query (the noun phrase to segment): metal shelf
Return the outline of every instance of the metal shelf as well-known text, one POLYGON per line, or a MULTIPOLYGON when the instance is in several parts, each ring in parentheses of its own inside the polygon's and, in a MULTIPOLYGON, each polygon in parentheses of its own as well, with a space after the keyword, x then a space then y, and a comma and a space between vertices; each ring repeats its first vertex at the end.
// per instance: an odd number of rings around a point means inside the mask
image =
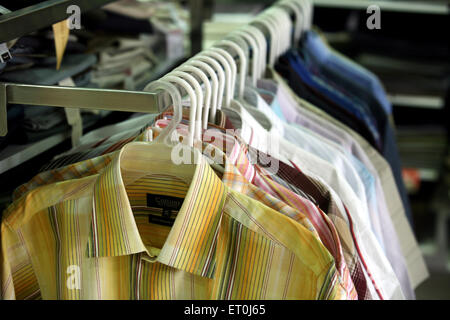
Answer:
POLYGON ((4 15, 0 16, 0 43, 6 42, 46 27, 50 26, 55 23, 62 21, 68 18, 67 8, 71 5, 76 5, 80 8, 81 12, 85 12, 107 4, 115 0, 48 0, 31 6, 8 13, 4 15))
POLYGON ((443 98, 436 96, 421 96, 401 94, 388 94, 388 98, 393 105, 398 106, 403 106, 416 108, 431 109, 443 109, 445 105, 445 102, 443 98))
POLYGON ((434 169, 433 169, 421 168, 423 169, 419 169, 419 171, 420 177, 422 181, 430 182, 434 182, 438 180, 439 178, 439 171, 434 169))
POLYGON ((378 5, 381 10, 414 13, 430 14, 449 15, 449 6, 445 3, 431 3, 424 1, 417 2, 409 1, 380 1, 358 0, 312 0, 315 7, 326 7, 350 9, 355 9, 366 10, 371 5, 378 5))

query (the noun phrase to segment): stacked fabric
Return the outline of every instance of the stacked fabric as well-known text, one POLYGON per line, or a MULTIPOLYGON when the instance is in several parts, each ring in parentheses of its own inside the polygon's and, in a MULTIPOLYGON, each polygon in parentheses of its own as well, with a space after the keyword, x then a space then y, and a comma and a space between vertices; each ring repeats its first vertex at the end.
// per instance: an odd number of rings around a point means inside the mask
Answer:
POLYGON ((155 60, 155 56, 151 48, 152 44, 151 39, 141 36, 141 40, 127 39, 119 39, 117 47, 112 46, 100 52, 99 57, 99 61, 93 73, 92 82, 101 88, 113 88, 134 90, 134 83, 139 82, 139 78, 147 71, 152 69, 155 60))
MULTIPOLYGON (((91 74, 91 68, 98 61, 95 55, 85 53, 86 47, 78 41, 77 36, 70 36, 66 49, 65 55, 59 70, 56 69, 56 58, 54 50, 54 41, 52 33, 46 31, 19 38, 9 50, 13 58, 6 62, 0 74, 0 82, 5 82, 40 85, 58 85, 61 81, 70 78, 74 81, 75 85, 81 87, 90 86, 91 74)), ((63 109, 43 106, 26 108, 22 105, 12 105, 8 106, 8 135, 1 139, 3 149, 11 143, 20 144, 25 144, 38 141, 55 134, 68 131, 70 127, 68 123, 63 109)), ((99 115, 89 113, 84 116, 84 127, 91 125, 100 119, 99 115)))
POLYGON ((170 24, 181 30, 187 29, 183 24, 183 18, 179 7, 172 3, 156 2, 144 2, 132 0, 121 0, 108 4, 100 10, 88 13, 83 21, 89 33, 82 33, 88 44, 88 51, 97 53, 99 59, 94 71, 92 81, 98 88, 137 90, 142 90, 152 77, 154 69, 165 60, 173 59, 173 50, 184 52, 184 34, 182 31, 180 37, 181 43, 174 43, 171 49, 169 35, 170 31, 160 30, 160 26, 162 22, 170 24))
MULTIPOLYGON (((60 68, 56 69, 54 34, 49 30, 36 32, 8 43, 11 59, 4 63, 0 63, 0 82, 7 82, 40 85, 58 85, 61 81, 71 78, 76 86, 115 89, 142 90, 153 74, 153 70, 165 53, 154 49, 164 46, 160 43, 165 40, 155 36, 150 18, 166 7, 173 6, 169 4, 157 7, 151 4, 134 1, 119 1, 109 5, 104 8, 83 14, 82 30, 71 30, 60 68)), ((26 144, 35 142, 70 129, 64 109, 43 106, 39 107, 25 108, 21 105, 8 105, 8 123, 9 131, 6 137, 0 137, 0 150, 11 144, 26 144)), ((109 112, 92 112, 81 110, 84 130, 89 129, 109 112)), ((14 10, 24 7, 25 3, 19 2, 15 3, 5 2, 6 8, 14 10)))

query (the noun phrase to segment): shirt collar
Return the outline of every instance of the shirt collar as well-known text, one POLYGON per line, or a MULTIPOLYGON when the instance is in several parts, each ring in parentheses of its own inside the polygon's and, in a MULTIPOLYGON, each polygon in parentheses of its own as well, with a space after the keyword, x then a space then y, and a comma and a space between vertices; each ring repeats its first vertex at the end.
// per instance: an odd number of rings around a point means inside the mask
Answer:
POLYGON ((305 51, 310 53, 310 56, 320 63, 326 63, 327 58, 329 57, 330 53, 328 46, 323 41, 319 35, 313 31, 309 31, 305 36, 303 41, 304 45, 305 51))
MULTIPOLYGON (((211 152, 212 149, 208 146, 212 145, 225 153, 227 159, 226 163, 236 167, 248 181, 253 181, 255 174, 255 170, 248 157, 248 148, 238 137, 227 134, 220 130, 212 129, 214 130, 206 130, 203 134, 203 152, 211 152)), ((169 119, 156 120, 154 129, 165 128, 169 123, 169 119)), ((182 123, 177 126, 177 130, 179 134, 186 136, 188 131, 188 126, 182 123)), ((210 155, 210 158, 214 159, 216 155, 210 155)), ((225 163, 224 160, 221 164, 225 163)))
MULTIPOLYGON (((206 130, 203 134, 203 152, 209 159, 213 159, 221 161, 220 164, 224 164, 224 172, 222 178, 223 183, 230 187, 232 184, 234 189, 241 192, 244 185, 248 182, 254 180, 256 173, 254 165, 250 162, 248 154, 248 148, 246 144, 239 140, 236 136, 232 136, 216 129, 212 130, 206 130), (215 154, 212 153, 214 149, 215 154)), ((156 120, 154 129, 162 129, 168 126, 170 121, 167 119, 156 120)), ((177 127, 177 132, 181 135, 186 136, 188 132, 188 125, 181 123, 177 127)))
MULTIPOLYGON (((199 163, 194 165, 194 175, 183 203, 166 241, 158 255, 152 260, 200 276, 212 277, 214 263, 214 252, 219 224, 226 194, 226 188, 202 156, 199 163), (184 235, 196 235, 187 237, 184 235)), ((149 156, 148 144, 133 142, 121 149, 119 154, 105 169, 99 176, 94 188, 93 210, 91 228, 88 244, 88 257, 106 257, 121 256, 141 253, 152 261, 151 255, 147 250, 142 240, 137 227, 122 178, 121 164, 126 158, 138 156, 143 159, 149 156)), ((171 188, 168 184, 163 188, 171 188)), ((136 163, 136 169, 140 165, 136 163)))
POLYGON ((239 135, 245 143, 259 150, 267 151, 267 132, 243 106, 239 103, 233 100, 230 108, 225 109, 223 110, 226 114, 235 127, 235 128, 239 130, 239 135))
POLYGON ((270 92, 275 96, 277 96, 278 92, 278 83, 272 79, 265 78, 263 79, 259 79, 257 82, 257 88, 266 90, 270 92))

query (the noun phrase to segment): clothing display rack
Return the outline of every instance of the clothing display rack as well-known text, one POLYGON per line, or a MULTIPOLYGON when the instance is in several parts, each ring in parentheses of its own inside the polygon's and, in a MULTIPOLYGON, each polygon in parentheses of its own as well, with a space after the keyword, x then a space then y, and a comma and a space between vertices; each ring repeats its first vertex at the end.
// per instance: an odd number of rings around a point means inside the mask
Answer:
POLYGON ((450 8, 448 1, 345 1, 314 0, 315 10, 315 25, 327 39, 330 45, 379 77, 385 88, 387 96, 393 107, 393 116, 396 126, 395 135, 402 167, 402 171, 415 222, 415 232, 423 250, 432 280, 416 292, 420 299, 433 299, 448 296, 448 291, 440 283, 449 282, 450 259, 448 228, 448 219, 450 210, 449 195, 449 132, 449 59, 450 52, 447 38, 440 35, 449 20, 450 8), (381 26, 380 30, 369 30, 366 25, 366 19, 370 14, 367 10, 370 4, 380 7, 381 26), (448 275, 441 279, 435 275, 443 273, 448 275))
MULTIPOLYGON (((8 134, 8 105, 43 106, 144 113, 89 133, 92 137, 55 156, 31 178, 16 188, 2 217, 0 299, 181 299, 256 300, 260 299, 313 300, 356 300, 415 299, 415 290, 429 275, 413 230, 411 216, 402 182, 398 179, 398 157, 389 116, 392 111, 379 82, 370 73, 332 51, 312 28, 313 5, 311 0, 279 0, 208 48, 195 54, 188 60, 139 91, 44 85, 0 83, 0 135, 8 134), (75 270, 74 281, 65 280, 75 270)), ((199 33, 199 23, 190 27, 199 33)), ((199 6, 203 1, 190 1, 199 6)))
MULTIPOLYGON (((5 136, 7 132, 7 119, 6 108, 8 103, 20 103, 29 105, 56 106, 62 107, 142 112, 148 108, 149 112, 157 112, 154 94, 141 92, 131 92, 127 91, 87 89, 57 86, 42 86, 7 83, 0 83, 0 136, 5 136), (76 104, 72 105, 67 99, 68 97, 76 104)), ((79 7, 81 12, 86 12, 114 1, 112 0, 49 0, 5 14, 0 16, 0 43, 6 42, 66 19, 68 15, 67 9, 71 4, 79 7)))
MULTIPOLYGON (((9 104, 25 103, 29 106, 49 106, 73 108, 80 108, 78 102, 72 106, 70 102, 59 102, 58 94, 61 100, 70 96, 84 105, 88 105, 90 101, 94 101, 91 109, 114 111, 147 112, 155 112, 159 109, 155 107, 157 96, 151 93, 120 90, 105 88, 96 89, 92 88, 70 87, 52 85, 40 86, 32 83, 22 84, 18 81, 1 83, 0 88, 0 137, 4 137, 9 131, 4 120, 8 118, 6 112, 9 104)), ((67 7, 74 4, 79 7, 81 13, 85 13, 115 1, 110 0, 80 1, 51 0, 45 1, 20 2, 16 4, 3 3, 0 7, 0 44, 4 43, 9 45, 22 37, 27 37, 29 33, 48 27, 55 23, 68 18, 67 7)), ((7 149, 3 151, 0 157, 0 174, 16 167, 45 151, 60 145, 70 137, 70 132, 66 131, 47 137, 38 143, 27 143, 22 141, 18 144, 10 144, 7 149)), ((185 60, 185 56, 165 58, 158 53, 158 62, 152 69, 147 71, 140 77, 140 81, 145 78, 146 83, 138 83, 138 88, 142 88, 148 82, 156 80, 185 60)))
MULTIPOLYGON (((166 108, 158 103, 160 101, 156 93, 84 88, 56 86, 47 86, 4 83, 0 83, 0 136, 7 135, 7 115, 6 110, 8 103, 16 103, 39 106, 48 106, 119 111, 150 113, 160 112, 166 108)), ((24 9, 23 12, 14 12, 14 16, 9 19, 0 17, 0 25, 3 29, 3 23, 6 23, 8 27, 26 18, 35 16, 37 20, 43 19, 52 12, 54 8, 60 15, 53 16, 53 22, 57 22, 63 16, 62 8, 66 8, 69 1, 61 1, 55 0, 50 1, 24 9)), ((112 1, 94 1, 92 2, 79 0, 79 5, 87 9, 95 8, 95 4, 99 6, 112 1), (86 3, 90 3, 89 7, 86 3)), ((20 30, 15 33, 11 33, 4 41, 12 39, 20 35, 27 33, 26 29, 20 30)), ((34 27, 43 27, 45 24, 42 24, 34 27)))
MULTIPOLYGON (((73 108, 96 109, 118 111, 153 113, 163 111, 162 105, 158 105, 158 96, 153 93, 132 91, 82 88, 76 87, 25 85, 24 84, 0 83, 0 136, 5 136, 7 132, 7 117, 6 110, 8 103, 16 103, 39 106, 49 106, 73 108)), ((48 26, 67 18, 67 6, 76 5, 84 12, 100 7, 114 1, 112 0, 49 0, 38 4, 34 5, 0 16, 0 43, 6 42, 34 31, 48 26)), ((197 22, 192 32, 191 39, 199 39, 203 17, 193 15, 197 22)), ((194 12, 202 12, 203 1, 194 0, 189 3, 194 12)), ((202 40, 196 41, 193 50, 198 53, 202 40)), ((163 75, 158 71, 158 76, 163 75)))

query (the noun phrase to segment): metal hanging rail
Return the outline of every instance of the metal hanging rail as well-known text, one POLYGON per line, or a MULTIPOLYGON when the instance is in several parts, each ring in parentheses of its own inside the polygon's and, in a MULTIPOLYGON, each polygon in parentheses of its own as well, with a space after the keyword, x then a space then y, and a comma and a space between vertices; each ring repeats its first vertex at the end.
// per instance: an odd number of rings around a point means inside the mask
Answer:
MULTIPOLYGON (((5 136, 7 133, 7 104, 23 104, 31 106, 47 106, 105 110, 148 113, 160 113, 165 110, 168 106, 163 100, 163 94, 152 92, 133 91, 106 89, 80 88, 76 87, 50 86, 7 83, 0 83, 0 136, 5 136)), ((64 3, 65 5, 90 2, 90 8, 94 8, 94 3, 101 5, 110 1, 78 0, 80 1, 61 1, 51 0, 43 3, 58 3, 58 9, 64 3)))
POLYGON ((161 95, 151 92, 117 90, 54 86, 28 85, 22 84, 4 83, 0 83, 0 136, 7 135, 7 106, 9 103, 16 104, 23 104, 33 106, 46 106, 109 110, 130 112, 153 113, 161 113, 165 108, 161 95))
POLYGON ((50 26, 55 23, 59 22, 68 18, 67 8, 71 5, 77 5, 80 9, 82 13, 102 6, 114 1, 115 0, 47 0, 35 5, 34 5, 5 14, 0 16, 0 43, 6 42, 17 38, 43 28, 50 26))

